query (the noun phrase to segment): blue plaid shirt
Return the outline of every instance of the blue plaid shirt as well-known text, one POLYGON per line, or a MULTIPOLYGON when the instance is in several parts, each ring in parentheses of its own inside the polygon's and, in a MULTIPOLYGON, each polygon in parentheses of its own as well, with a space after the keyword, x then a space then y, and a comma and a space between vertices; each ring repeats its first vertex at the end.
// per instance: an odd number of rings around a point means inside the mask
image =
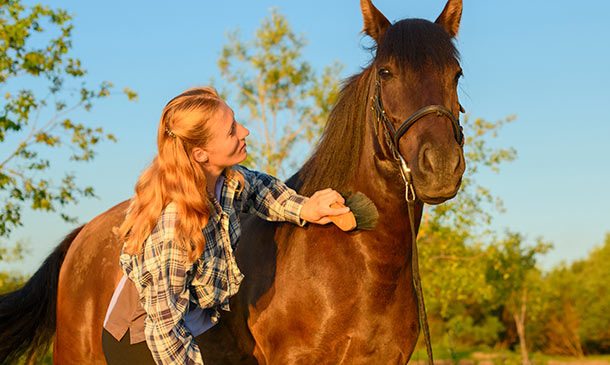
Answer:
POLYGON ((239 212, 251 213, 270 221, 289 221, 302 226, 306 223, 299 217, 302 206, 307 199, 297 194, 280 181, 268 175, 249 170, 241 166, 234 166, 233 170, 244 177, 244 187, 236 177, 226 177, 221 189, 220 201, 210 197, 215 209, 211 210, 209 221, 203 231, 206 244, 203 254, 193 264, 187 264, 187 253, 173 241, 177 215, 175 204, 169 204, 158 219, 156 225, 147 239, 141 253, 132 255, 121 252, 120 263, 123 271, 134 283, 138 291, 141 303, 147 313, 144 325, 146 341, 157 364, 203 364, 201 353, 183 319, 190 306, 212 309, 212 321, 219 321, 219 308, 229 311, 229 298, 237 293, 244 276, 240 271, 235 260, 234 251, 241 235, 239 212))

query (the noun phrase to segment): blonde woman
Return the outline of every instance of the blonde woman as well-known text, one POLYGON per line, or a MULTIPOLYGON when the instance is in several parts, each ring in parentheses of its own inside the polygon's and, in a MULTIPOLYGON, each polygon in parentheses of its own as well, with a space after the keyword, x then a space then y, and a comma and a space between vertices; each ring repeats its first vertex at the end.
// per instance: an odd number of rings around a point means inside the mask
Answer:
POLYGON ((171 100, 163 110, 157 137, 158 153, 152 164, 139 178, 128 214, 119 231, 124 246, 120 258, 120 264, 125 274, 115 292, 104 323, 103 346, 108 363, 204 364, 194 338, 219 321, 219 309, 229 310, 229 298, 238 292, 243 275, 237 266, 233 252, 241 234, 239 212, 251 213, 269 221, 288 221, 302 226, 308 222, 323 224, 330 222, 328 217, 346 213, 350 208, 333 209, 328 206, 335 202, 344 203, 343 198, 333 189, 318 191, 309 198, 297 194, 274 177, 238 166, 247 156, 246 138, 250 132, 235 120, 233 112, 211 87, 188 90, 171 100))

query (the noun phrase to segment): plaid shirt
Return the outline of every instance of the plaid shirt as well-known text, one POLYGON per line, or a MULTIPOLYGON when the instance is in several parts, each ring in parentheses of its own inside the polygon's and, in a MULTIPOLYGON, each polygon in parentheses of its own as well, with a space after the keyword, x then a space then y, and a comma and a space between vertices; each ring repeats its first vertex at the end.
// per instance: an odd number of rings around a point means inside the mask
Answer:
POLYGON ((303 226, 305 222, 299 217, 302 206, 307 199, 297 194, 278 180, 268 175, 249 170, 240 165, 232 168, 244 177, 245 182, 243 188, 238 178, 227 177, 223 183, 219 201, 211 197, 214 208, 210 214, 209 221, 203 230, 206 244, 203 254, 193 264, 187 264, 187 253, 174 242, 174 233, 177 217, 175 204, 169 204, 158 219, 156 225, 147 239, 142 252, 136 255, 121 254, 120 263, 124 272, 134 283, 138 291, 142 305, 147 313, 144 326, 146 341, 157 364, 203 364, 201 353, 184 322, 184 317, 190 306, 198 306, 205 309, 212 308, 212 321, 217 322, 219 318, 219 308, 229 311, 229 298, 237 293, 244 276, 240 271, 235 260, 234 252, 241 234, 239 212, 252 213, 268 221, 289 221, 303 226))

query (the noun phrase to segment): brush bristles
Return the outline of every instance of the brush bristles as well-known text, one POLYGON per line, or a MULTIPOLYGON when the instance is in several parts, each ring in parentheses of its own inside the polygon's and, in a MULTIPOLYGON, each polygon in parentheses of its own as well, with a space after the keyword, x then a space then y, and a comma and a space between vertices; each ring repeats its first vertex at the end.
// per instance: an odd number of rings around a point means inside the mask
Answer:
POLYGON ((375 205, 367 196, 360 192, 356 192, 345 199, 346 200, 345 205, 348 206, 355 217, 357 225, 356 229, 365 230, 371 230, 376 227, 379 215, 375 205))

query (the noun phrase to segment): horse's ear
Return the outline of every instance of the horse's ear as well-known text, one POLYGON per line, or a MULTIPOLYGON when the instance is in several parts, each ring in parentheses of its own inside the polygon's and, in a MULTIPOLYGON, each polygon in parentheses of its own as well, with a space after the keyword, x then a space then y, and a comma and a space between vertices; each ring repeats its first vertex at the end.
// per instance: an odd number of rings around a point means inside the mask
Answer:
POLYGON ((447 4, 440 15, 435 22, 443 27, 452 38, 458 34, 462 12, 462 0, 448 0, 447 4))
POLYGON ((361 10, 363 15, 364 23, 364 27, 362 31, 374 39, 379 44, 383 35, 387 29, 391 24, 383 14, 372 4, 371 0, 360 0, 361 10))

